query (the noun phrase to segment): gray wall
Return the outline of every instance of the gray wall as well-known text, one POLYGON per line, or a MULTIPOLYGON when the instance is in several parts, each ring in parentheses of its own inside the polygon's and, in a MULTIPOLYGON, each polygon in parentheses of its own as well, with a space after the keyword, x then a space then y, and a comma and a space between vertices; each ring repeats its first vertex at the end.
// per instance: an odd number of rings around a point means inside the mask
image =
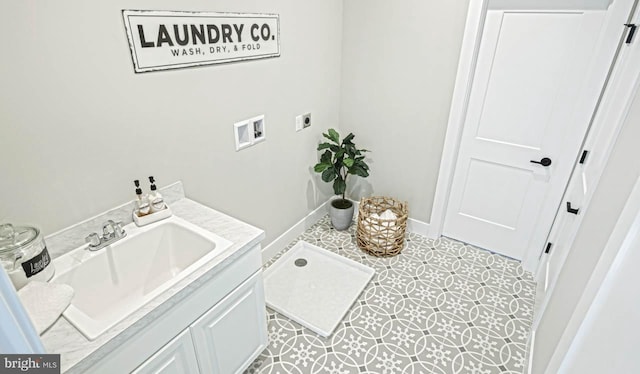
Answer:
POLYGON ((558 280, 551 298, 536 334, 536 349, 533 360, 533 373, 543 373, 555 349, 596 265, 620 214, 640 173, 640 163, 637 158, 638 142, 640 138, 640 94, 636 94, 634 101, 599 183, 595 191, 590 204, 558 280))
POLYGON ((36 1, 11 0, 4 2, 0 15, 0 33, 4 35, 3 56, 0 60, 0 221, 37 224, 48 234, 134 198, 133 179, 154 175, 161 186, 182 179, 189 197, 267 230, 267 244, 331 195, 328 186, 315 187, 311 167, 317 159, 315 148, 322 130, 338 125, 342 26, 342 0, 296 1, 292 0, 150 1, 36 1), (203 11, 279 13, 281 18, 281 58, 135 75, 121 15, 121 9, 197 10, 203 11), (260 114, 266 114, 267 141, 238 153, 234 149, 233 123, 260 114), (294 132, 295 115, 312 111, 313 127, 299 133, 294 132))
POLYGON ((315 145, 329 126, 355 132, 357 145, 371 149, 371 178, 352 185, 351 198, 373 193, 390 195, 409 201, 411 217, 429 222, 468 1, 452 2, 334 0, 298 2, 291 0, 205 2, 201 0, 175 1, 52 2, 11 0, 5 3, 0 18, 0 30, 5 36, 5 58, 0 59, 0 169, 3 173, 0 188, 0 221, 35 224, 49 234, 133 198, 132 180, 154 174, 160 185, 183 179, 189 197, 267 230, 267 244, 331 195, 330 186, 320 183, 310 168, 317 159, 315 145), (149 9, 279 13, 281 17, 281 58, 134 75, 120 9, 149 9), (266 114, 267 141, 240 152, 234 150, 232 123, 260 114, 266 114), (313 112, 313 128, 294 133, 294 116, 307 111, 313 112))
POLYGON ((363 194, 390 195, 409 202, 410 217, 429 222, 455 78, 467 11, 468 1, 372 0, 345 0, 343 22, 343 55, 340 121, 343 129, 355 132, 357 144, 361 143, 371 150, 371 177, 354 189, 352 197, 358 198, 363 194))

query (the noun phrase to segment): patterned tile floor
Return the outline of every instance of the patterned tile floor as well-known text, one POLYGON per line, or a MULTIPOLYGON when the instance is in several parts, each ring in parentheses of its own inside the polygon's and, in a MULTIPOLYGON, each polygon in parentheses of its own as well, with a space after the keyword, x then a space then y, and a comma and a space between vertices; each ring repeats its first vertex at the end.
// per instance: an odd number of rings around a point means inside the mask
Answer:
POLYGON ((407 246, 400 255, 389 258, 378 258, 366 254, 356 247, 354 225, 346 233, 333 230, 326 216, 264 266, 268 266, 299 240, 304 240, 375 268, 376 274, 331 336, 324 338, 272 310, 268 310, 269 346, 244 373, 324 373, 328 374, 369 373, 393 374, 460 373, 484 374, 525 372, 527 347, 535 296, 535 283, 530 273, 524 271, 516 261, 445 238, 433 240, 411 233, 407 235, 407 246))

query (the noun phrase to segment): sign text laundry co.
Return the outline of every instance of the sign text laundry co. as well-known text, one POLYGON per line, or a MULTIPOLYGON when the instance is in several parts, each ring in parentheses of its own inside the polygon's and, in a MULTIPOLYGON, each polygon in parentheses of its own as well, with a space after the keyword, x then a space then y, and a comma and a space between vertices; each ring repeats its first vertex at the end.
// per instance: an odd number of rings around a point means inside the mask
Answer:
POLYGON ((279 56, 279 16, 270 14, 250 14, 153 11, 144 11, 124 10, 123 16, 131 50, 135 72, 142 72, 169 69, 279 56))

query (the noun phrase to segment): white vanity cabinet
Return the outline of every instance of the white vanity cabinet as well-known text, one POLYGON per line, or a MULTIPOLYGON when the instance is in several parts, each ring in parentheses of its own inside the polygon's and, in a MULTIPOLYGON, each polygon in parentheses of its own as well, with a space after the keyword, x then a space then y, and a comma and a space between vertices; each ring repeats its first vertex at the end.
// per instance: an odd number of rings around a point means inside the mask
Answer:
POLYGON ((241 373, 260 354, 267 344, 266 310, 265 310, 262 272, 258 271, 236 289, 203 315, 188 328, 145 362, 132 373, 137 374, 206 374, 224 374, 241 373))
POLYGON ((135 370, 132 374, 177 374, 198 373, 199 371, 195 350, 189 330, 185 330, 135 370))
POLYGON ((205 314, 190 327, 199 363, 200 373, 215 374, 223 374, 240 373, 251 364, 267 345, 266 309, 265 309, 262 273, 258 272, 232 293, 205 314))

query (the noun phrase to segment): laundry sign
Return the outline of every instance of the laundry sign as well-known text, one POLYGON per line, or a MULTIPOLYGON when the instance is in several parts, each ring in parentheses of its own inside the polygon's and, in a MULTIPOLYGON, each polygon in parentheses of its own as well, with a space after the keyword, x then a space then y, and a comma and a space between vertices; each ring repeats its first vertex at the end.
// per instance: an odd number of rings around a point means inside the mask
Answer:
POLYGON ((197 12, 166 11, 123 10, 122 12, 131 52, 135 73, 224 63, 238 61, 280 56, 279 39, 279 14, 252 14, 197 12))

